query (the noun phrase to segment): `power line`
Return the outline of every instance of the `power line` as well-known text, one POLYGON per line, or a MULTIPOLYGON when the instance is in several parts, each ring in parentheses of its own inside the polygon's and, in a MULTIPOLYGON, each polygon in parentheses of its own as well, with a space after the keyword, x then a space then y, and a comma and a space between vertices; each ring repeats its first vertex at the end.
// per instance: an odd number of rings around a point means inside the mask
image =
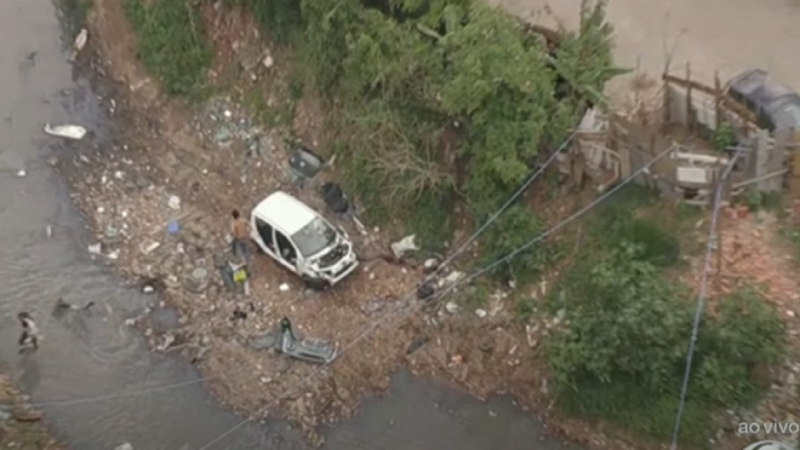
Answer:
POLYGON ((729 163, 721 177, 715 190, 711 220, 704 260, 704 266, 701 278, 689 347, 686 360, 685 371, 680 394, 678 409, 676 414, 670 446, 670 450, 676 450, 680 428, 691 372, 691 368, 697 340, 700 322, 704 309, 704 302, 716 234, 718 219, 722 204, 721 200, 722 196, 723 186, 743 150, 739 149, 729 163))
POLYGON ((151 388, 147 388, 141 390, 104 395, 70 399, 33 403, 26 403, 27 406, 39 408, 50 406, 68 406, 72 405, 97 402, 127 397, 131 397, 159 392, 167 391, 187 386, 198 384, 218 378, 217 376, 210 376, 184 382, 168 384, 151 388))
MULTIPOLYGON (((585 207, 532 239, 514 251, 466 277, 460 281, 452 284, 446 289, 435 295, 433 300, 439 300, 457 287, 491 270, 498 265, 503 264, 522 252, 556 232, 583 215, 642 174, 648 172, 650 166, 674 150, 674 148, 670 147, 656 156, 656 157, 585 207)), ((398 306, 381 317, 366 328, 340 351, 335 359, 318 367, 309 374, 290 387, 286 392, 292 391, 308 381, 325 367, 333 362, 346 351, 371 334, 374 329, 404 307, 398 306)), ((197 450, 206 450, 216 443, 238 430, 253 419, 247 418, 207 443, 197 450)), ((284 397, 280 396, 268 404, 262 411, 266 410, 284 397)), ((414 296, 413 292, 403 299, 406 300, 414 296)), ((406 303, 401 300, 400 305, 406 303)))

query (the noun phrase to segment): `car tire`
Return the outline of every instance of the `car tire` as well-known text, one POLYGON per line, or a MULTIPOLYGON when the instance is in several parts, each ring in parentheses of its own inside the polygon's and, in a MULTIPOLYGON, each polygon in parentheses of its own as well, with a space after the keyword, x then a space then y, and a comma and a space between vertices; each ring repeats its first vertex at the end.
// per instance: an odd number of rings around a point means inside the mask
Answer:
POLYGON ((313 278, 308 276, 303 276, 302 278, 304 283, 306 287, 315 291, 322 291, 330 287, 330 284, 325 280, 317 278, 313 278))

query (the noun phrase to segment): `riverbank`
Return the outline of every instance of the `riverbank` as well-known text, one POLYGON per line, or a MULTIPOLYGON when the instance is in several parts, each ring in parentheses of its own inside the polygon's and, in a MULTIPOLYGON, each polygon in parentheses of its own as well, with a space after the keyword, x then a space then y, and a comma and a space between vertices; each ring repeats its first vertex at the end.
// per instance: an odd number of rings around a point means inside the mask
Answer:
POLYGON ((62 446, 51 436, 41 413, 27 406, 24 398, 13 386, 8 377, 0 374, 0 443, 7 448, 14 448, 20 450, 63 450, 62 446))
MULTIPOLYGON (((245 102, 254 80, 281 80, 282 54, 251 51, 260 44, 254 25, 242 11, 220 14, 215 54, 228 56, 216 65, 218 76, 226 66, 248 67, 239 79, 225 79, 233 88, 198 109, 162 96, 158 87, 136 59, 134 37, 118 1, 96 0, 88 21, 89 45, 78 55, 80 63, 92 66, 111 88, 104 103, 118 120, 114 146, 56 163, 70 181, 76 202, 87 215, 100 245, 90 250, 148 290, 152 289, 181 314, 177 329, 158 327, 145 316, 133 323, 142 328, 154 349, 184 355, 214 380, 208 384, 222 402, 248 416, 261 417, 266 413, 283 416, 305 431, 311 441, 319 444, 318 426, 352 415, 366 394, 384 391, 391 375, 400 365, 450 381, 482 399, 494 393, 511 393, 523 407, 538 411, 554 429, 594 447, 632 448, 631 439, 608 438, 601 431, 603 426, 555 416, 540 346, 543 337, 564 318, 539 312, 535 303, 527 319, 521 322, 511 289, 481 293, 473 288, 463 289, 446 308, 421 311, 415 297, 407 298, 423 275, 420 267, 393 264, 375 256, 388 251, 388 245, 403 235, 369 226, 364 238, 346 222, 366 263, 341 286, 322 294, 306 291, 298 281, 261 255, 254 260, 251 296, 245 297, 225 293, 213 267, 214 256, 223 253, 231 207, 247 211, 272 190, 286 189, 320 211, 325 209, 313 186, 300 191, 287 176, 286 153, 281 134, 257 124, 245 102), (258 340, 287 315, 303 334, 338 341, 343 351, 337 362, 317 373, 317 367, 285 359, 263 349, 258 340), (405 314, 393 314, 369 335, 360 334, 394 309, 405 314), (177 221, 181 229, 175 236, 167 236, 167 222, 177 221), (244 320, 233 320, 239 311, 247 314, 244 320)), ((324 124, 310 99, 298 99, 292 129, 307 142, 324 143, 324 124)), ((534 299, 547 297, 547 282, 523 294, 534 299)), ((337 180, 335 170, 322 175, 320 182, 337 180)), ((657 448, 658 444, 637 442, 636 448, 657 448)), ((562 217, 570 208, 564 205, 552 218, 562 217)))
MULTIPOLYGON (((134 37, 118 1, 99 0, 88 17, 89 44, 78 56, 80 64, 93 67, 112 91, 105 100, 117 123, 114 147, 57 163, 71 185, 74 200, 86 215, 102 248, 96 258, 107 261, 131 279, 155 288, 181 314, 179 329, 164 330, 150 324, 145 316, 138 323, 155 349, 181 354, 195 362, 205 375, 215 378, 208 384, 221 402, 248 416, 282 415, 306 432, 311 441, 319 444, 318 426, 351 416, 365 395, 386 390, 392 373, 404 364, 418 374, 432 374, 456 383, 482 399, 495 393, 513 394, 526 409, 539 405, 546 412, 548 390, 539 348, 540 336, 550 325, 544 322, 534 326, 519 321, 506 292, 491 293, 486 304, 470 299, 478 294, 471 288, 460 293, 452 307, 421 311, 412 292, 423 276, 421 266, 394 264, 376 256, 389 251, 389 243, 402 237, 368 227, 368 235, 363 237, 347 223, 360 254, 368 261, 342 285, 320 295, 306 290, 299 281, 262 256, 255 257, 249 298, 226 293, 211 264, 214 255, 224 252, 231 207, 247 211, 268 192, 285 189, 320 211, 325 210, 313 187, 300 191, 286 177, 285 161, 287 154, 279 135, 251 123, 246 108, 233 96, 217 98, 198 110, 163 96, 136 59, 134 37), (289 316, 301 334, 337 341, 342 349, 337 362, 321 371, 307 363, 293 362, 258 347, 258 337, 272 330, 283 316, 289 316), (208 267, 210 281, 197 284, 189 276, 200 266, 208 267), (176 219, 182 228, 177 236, 167 237, 166 225, 176 219), (236 310, 247 312, 246 320, 232 322, 236 310), (248 157, 248 145, 256 141, 260 151, 248 157), (382 324, 366 335, 361 333, 385 317, 382 324), (169 205, 172 196, 181 199, 179 208, 169 205)), ((569 438, 588 441, 590 431, 577 422, 565 421, 560 425, 577 427, 569 438)), ((263 78, 273 74, 260 63, 245 76, 263 78)), ((311 112, 296 114, 307 124, 318 123, 311 112)), ((307 128, 297 133, 312 142, 315 132, 307 128)), ((236 21, 230 28, 253 29, 236 21)))

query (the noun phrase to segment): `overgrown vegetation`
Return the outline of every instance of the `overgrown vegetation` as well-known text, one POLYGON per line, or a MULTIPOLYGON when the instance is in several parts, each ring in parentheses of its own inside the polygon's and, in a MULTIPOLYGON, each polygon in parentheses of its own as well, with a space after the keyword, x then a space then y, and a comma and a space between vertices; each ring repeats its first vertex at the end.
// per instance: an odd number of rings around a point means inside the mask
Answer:
MULTIPOLYGON (((292 36, 287 24, 301 27, 301 58, 315 82, 316 92, 338 104, 333 125, 339 132, 338 159, 345 167, 347 189, 356 194, 375 216, 398 218, 431 245, 448 242, 452 207, 462 201, 475 221, 481 223, 528 177, 537 154, 543 150, 554 150, 583 112, 585 100, 601 101, 604 83, 618 72, 612 65, 609 38, 612 30, 604 21, 604 4, 584 4, 581 29, 575 33, 565 33, 557 50, 552 51, 540 36, 525 31, 519 20, 474 0, 304 0, 294 4, 249 2, 256 15, 283 24, 265 29, 273 35, 292 36)), ((504 234, 511 237, 489 246, 496 253, 509 253, 520 237, 540 225, 533 213, 517 214, 504 234)), ((532 269, 521 266, 516 272, 532 269)))
MULTIPOLYGON (((606 23, 604 2, 583 4, 580 30, 562 33, 556 47, 537 34, 527 31, 519 20, 478 0, 317 0, 285 1, 227 0, 248 7, 274 41, 290 45, 317 94, 329 100, 330 119, 327 125, 337 131, 336 149, 346 188, 360 199, 370 217, 399 220, 431 250, 439 250, 451 239, 453 207, 461 203, 475 223, 482 223, 514 192, 531 172, 541 151, 553 151, 578 121, 588 102, 602 102, 603 85, 620 71, 613 66, 609 41, 613 29, 606 23)), ((148 69, 160 79, 168 93, 193 96, 201 86, 210 57, 200 19, 186 0, 162 1, 123 0, 138 37, 138 54, 148 69)), ((501 241, 483 247, 495 254, 506 254, 541 223, 534 213, 515 214, 501 241)), ((522 275, 541 269, 516 263, 515 274, 522 275)), ((535 256, 520 261, 539 261, 535 256)))
POLYGON ((166 93, 187 97, 196 97, 205 91, 206 71, 212 60, 212 54, 205 36, 203 22, 192 5, 187 0, 160 1, 148 2, 141 0, 122 0, 128 18, 137 36, 137 54, 147 70, 159 79, 166 93))
MULTIPOLYGON (((603 418, 642 435, 661 439, 669 437, 676 411, 694 314, 694 294, 677 283, 664 270, 680 260, 679 244, 674 232, 645 217, 631 217, 632 209, 620 209, 638 201, 642 209, 648 198, 623 190, 619 202, 600 211, 593 220, 598 247, 576 262, 552 293, 553 309, 566 309, 566 321, 546 342, 546 353, 555 381, 558 404, 572 414, 603 418)), ((758 398, 766 381, 754 376, 758 368, 777 362, 783 352, 783 328, 778 316, 755 288, 747 288, 729 297, 716 300, 714 310, 707 312, 701 324, 688 397, 682 422, 681 440, 703 447, 714 432, 714 412, 749 405, 758 398)))

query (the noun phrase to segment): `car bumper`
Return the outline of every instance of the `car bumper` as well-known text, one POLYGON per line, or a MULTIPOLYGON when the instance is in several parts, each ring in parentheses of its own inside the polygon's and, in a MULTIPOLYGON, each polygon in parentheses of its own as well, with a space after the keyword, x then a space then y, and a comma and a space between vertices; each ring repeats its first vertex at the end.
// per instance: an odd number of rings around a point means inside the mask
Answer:
POLYGON ((333 270, 323 274, 324 279, 332 285, 338 284, 342 280, 348 276, 358 268, 359 262, 353 254, 352 257, 347 258, 347 260, 340 262, 338 266, 333 270))

